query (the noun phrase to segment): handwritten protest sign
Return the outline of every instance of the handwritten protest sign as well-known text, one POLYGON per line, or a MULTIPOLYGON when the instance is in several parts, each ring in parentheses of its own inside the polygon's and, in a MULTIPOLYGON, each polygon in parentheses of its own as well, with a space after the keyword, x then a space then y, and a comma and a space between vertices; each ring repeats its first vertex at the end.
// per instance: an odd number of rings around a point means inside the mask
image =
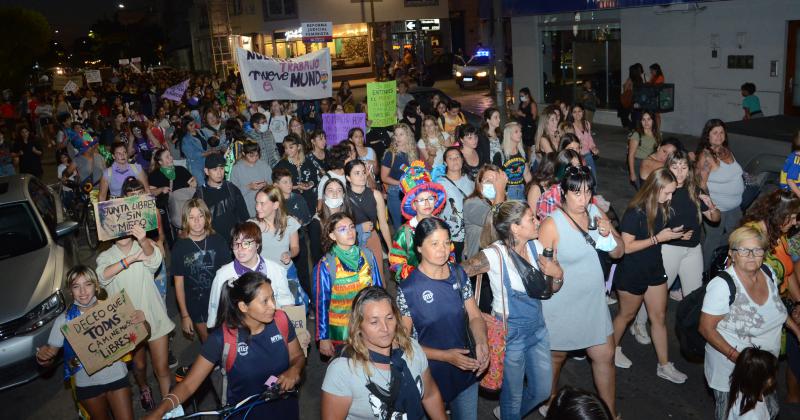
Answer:
MULTIPOLYGON (((296 305, 292 306, 285 306, 280 308, 286 313, 295 330, 295 332, 299 342, 303 344, 303 340, 299 339, 307 334, 310 340, 310 335, 306 323, 306 313, 304 305, 296 305)), ((308 347, 301 344, 301 346, 307 358, 308 347)))
POLYGON ((63 89, 64 93, 75 92, 77 92, 79 88, 77 84, 71 80, 69 80, 65 85, 63 89))
POLYGON ((322 114, 323 125, 323 129, 326 135, 327 146, 334 146, 341 142, 348 139, 349 130, 355 127, 361 128, 363 133, 366 134, 366 114, 362 113, 347 113, 343 114, 322 114))
POLYGON ((180 102, 187 88, 189 83, 189 79, 186 80, 176 85, 170 87, 165 90, 165 92, 160 96, 173 101, 180 102))
POLYGON ((158 229, 159 212, 155 204, 155 199, 149 195, 135 195, 137 196, 124 197, 98 203, 94 206, 98 237, 102 241, 113 239, 131 234, 133 226, 140 226, 146 231, 158 229))
POLYGON ((330 51, 326 48, 288 60, 272 58, 237 47, 237 57, 241 78, 246 96, 251 101, 264 101, 276 99, 283 100, 307 100, 327 98, 332 96, 332 77, 330 51))
POLYGON ((91 83, 102 83, 102 76, 100 70, 88 70, 84 73, 86 80, 86 82, 90 84, 91 83))
POLYGON ((95 307, 85 312, 62 327, 62 332, 74 350, 85 370, 90 375, 107 366, 119 359, 134 349, 137 344, 145 340, 148 335, 147 329, 143 323, 134 324, 131 319, 135 310, 126 292, 123 290, 103 301, 99 301, 95 307))
POLYGON ((68 83, 71 82, 76 86, 76 91, 78 87, 83 86, 83 75, 54 75, 53 77, 52 90, 57 91, 61 91, 63 92, 68 83))
POLYGON ((368 118, 371 122, 371 127, 386 127, 396 124, 397 120, 397 106, 396 81, 389 81, 387 82, 379 82, 367 83, 368 118))

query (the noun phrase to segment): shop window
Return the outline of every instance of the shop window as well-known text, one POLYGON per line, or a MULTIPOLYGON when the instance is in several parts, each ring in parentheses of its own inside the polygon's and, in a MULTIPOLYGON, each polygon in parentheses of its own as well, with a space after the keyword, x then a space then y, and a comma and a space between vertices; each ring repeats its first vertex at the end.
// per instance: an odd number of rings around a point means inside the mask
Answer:
POLYGON ((584 82, 590 81, 599 101, 598 107, 613 109, 618 108, 621 89, 621 75, 620 30, 618 25, 609 25, 598 28, 584 29, 547 30, 542 32, 543 80, 545 102, 550 103, 559 100, 572 104, 580 100, 584 82))
POLYGON ((296 0, 263 0, 263 6, 264 20, 271 20, 297 17, 297 13, 296 0))

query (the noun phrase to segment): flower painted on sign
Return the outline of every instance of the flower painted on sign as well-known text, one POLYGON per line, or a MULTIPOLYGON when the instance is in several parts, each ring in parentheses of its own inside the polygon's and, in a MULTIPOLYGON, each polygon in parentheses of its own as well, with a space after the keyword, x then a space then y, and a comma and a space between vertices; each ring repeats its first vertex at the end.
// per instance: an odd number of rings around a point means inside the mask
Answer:
POLYGON ((263 86, 264 91, 269 92, 273 90, 273 87, 270 81, 264 81, 263 86))
POLYGON ((131 343, 136 343, 137 336, 135 332, 131 332, 128 337, 131 343))

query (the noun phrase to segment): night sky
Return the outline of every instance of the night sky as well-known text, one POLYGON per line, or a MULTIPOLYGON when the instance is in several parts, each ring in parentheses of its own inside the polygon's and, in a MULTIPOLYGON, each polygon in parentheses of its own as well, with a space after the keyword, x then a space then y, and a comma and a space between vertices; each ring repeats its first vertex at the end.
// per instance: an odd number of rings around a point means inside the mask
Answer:
POLYGON ((32 9, 41 12, 48 20, 52 28, 59 30, 59 34, 54 34, 54 40, 70 45, 76 37, 87 35, 91 24, 97 20, 104 17, 112 18, 119 9, 117 4, 122 3, 129 9, 139 7, 147 3, 147 0, 1 0, 2 6, 15 6, 32 9))

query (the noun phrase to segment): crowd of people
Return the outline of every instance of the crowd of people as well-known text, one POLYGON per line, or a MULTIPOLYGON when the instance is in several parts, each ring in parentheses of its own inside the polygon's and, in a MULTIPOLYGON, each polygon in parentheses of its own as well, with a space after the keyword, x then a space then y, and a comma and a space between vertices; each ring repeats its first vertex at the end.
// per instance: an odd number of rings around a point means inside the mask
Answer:
MULTIPOLYGON (((219 366, 227 384, 220 397, 231 403, 272 388, 285 396, 252 409, 283 418, 300 418, 298 393, 311 343, 329 363, 322 386, 322 419, 477 418, 479 387, 500 392, 494 415, 503 420, 519 419, 536 409, 547 418, 620 418, 616 396, 616 369, 633 369, 620 344, 628 330, 638 343, 653 346, 657 356, 656 377, 678 384, 692 379, 678 369, 668 351, 667 303, 705 289, 699 332, 706 338, 705 377, 716 401, 716 419, 776 417, 777 356, 786 352, 789 401, 800 401, 800 354, 798 321, 800 237, 793 235, 800 204, 800 135, 796 138, 778 190, 765 194, 748 208, 742 167, 728 147, 724 122, 712 118, 702 130, 698 149, 690 152, 675 138, 661 138, 659 115, 642 109, 630 134, 626 160, 631 183, 638 189, 619 221, 603 196, 596 163, 602 144, 593 137, 590 105, 561 103, 539 108, 527 88, 520 89, 520 103, 507 122, 496 107, 484 111, 480 128, 468 124, 455 101, 416 102, 404 81, 398 85, 398 125, 350 129, 346 140, 331 146, 322 127, 322 113, 365 111, 366 102, 355 100, 346 82, 331 99, 301 101, 248 102, 235 73, 220 78, 173 73, 118 73, 103 85, 58 95, 26 93, 5 119, 0 134, 0 170, 42 176, 42 154, 54 149, 63 186, 95 188, 98 200, 141 194, 153 195, 161 216, 160 229, 119 238, 97 256, 97 268, 75 267, 67 278, 74 302, 56 325, 75 318, 109 294, 125 289, 151 335, 131 356, 140 402, 152 420, 181 406, 219 366), (166 313, 166 287, 173 281, 182 334, 198 338, 203 348, 184 381, 171 383, 169 336, 176 326, 166 313), (596 394, 560 386, 560 373, 566 362, 589 357, 596 394), (296 329, 281 309, 297 306, 305 309, 311 335, 296 329), (156 93, 188 77, 191 81, 181 101, 161 100, 156 93), (160 397, 149 387, 146 374, 148 350, 160 397), (730 256, 725 275, 716 276, 717 256, 730 256), (613 317, 608 305, 620 302, 613 317), (713 279, 703 287, 703 273, 713 279)), ((73 350, 55 326, 48 344, 37 351, 38 363, 49 365, 64 346, 65 377, 74 378, 77 398, 93 418, 133 418, 126 363, 117 362, 91 376, 83 372, 73 350)))

